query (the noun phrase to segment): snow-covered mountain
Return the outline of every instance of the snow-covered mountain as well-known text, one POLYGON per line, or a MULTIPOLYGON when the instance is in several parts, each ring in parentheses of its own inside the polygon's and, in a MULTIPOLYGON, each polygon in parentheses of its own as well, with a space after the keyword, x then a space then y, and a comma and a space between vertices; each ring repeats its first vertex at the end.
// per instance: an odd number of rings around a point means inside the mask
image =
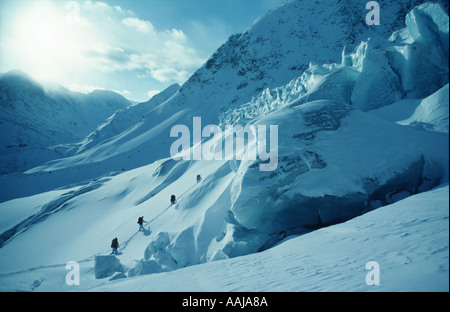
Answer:
MULTIPOLYGON (((309 277, 305 289, 330 290, 325 284, 329 278, 319 267, 323 245, 329 258, 344 264, 342 270, 333 281, 337 283, 371 259, 366 259, 372 250, 389 269, 389 285, 379 290, 448 290, 448 211, 442 211, 448 203, 449 160, 448 155, 448 14, 442 4, 380 1, 384 21, 380 27, 371 28, 364 24, 365 5, 341 1, 322 3, 296 0, 289 2, 259 19, 245 33, 231 37, 183 86, 170 88, 146 115, 142 116, 141 105, 147 110, 145 103, 120 111, 85 139, 73 156, 49 162, 24 173, 0 177, 0 245, 1 289, 44 290, 69 290, 60 271, 68 261, 78 261, 82 266, 82 290, 168 290, 142 286, 165 279, 172 280, 239 265, 231 279, 241 274, 254 277, 256 271, 247 269, 255 261, 273 273, 270 280, 283 276, 290 284, 273 289, 303 290, 292 281, 309 277), (262 160, 174 160, 169 156, 172 126, 180 124, 191 128, 195 116, 205 125, 278 126, 276 164, 271 171, 260 171, 262 160), (406 273, 420 266, 429 267, 434 281, 412 288, 406 273), (110 241, 115 237, 119 239, 120 255, 108 257, 110 241), (138 231, 137 220, 142 215, 147 222, 143 231, 138 231), (349 250, 354 240, 365 248, 349 250), (112 279, 127 278, 120 281, 94 278, 113 275, 112 279), (173 193, 178 197, 174 205, 168 200, 173 193), (297 238, 282 242, 287 236, 300 234, 297 238), (411 241, 418 241, 418 248, 411 248, 411 241), (204 180, 197 184, 196 176, 200 174, 204 180), (262 251, 236 260, 232 258, 262 251), (333 225, 353 218, 348 223, 333 225)), ((195 279, 197 289, 228 290, 267 290, 267 285, 248 287, 216 274, 223 281, 202 287, 203 279, 195 279)), ((362 283, 348 278, 344 290, 362 290, 362 283)), ((202 143, 219 149, 213 138, 205 137, 202 143)), ((412 279, 423 281, 423 275, 413 274, 412 279)), ((178 285, 173 290, 189 290, 178 285)), ((189 152, 198 148, 191 144, 189 152)))
MULTIPOLYGON (((190 125, 194 116, 200 116, 204 125, 220 123, 220 114, 244 105, 262 92, 285 85, 302 74, 309 66, 310 62, 340 62, 343 49, 352 51, 351 47, 359 45, 360 41, 369 38, 389 38, 393 31, 405 26, 405 14, 420 1, 379 1, 383 14, 383 22, 377 27, 370 27, 365 23, 366 1, 336 1, 290 1, 260 18, 243 33, 231 36, 227 42, 217 50, 203 66, 197 70, 172 98, 156 108, 135 126, 113 137, 99 137, 104 140, 94 144, 95 148, 82 148, 72 157, 49 163, 17 178, 22 183, 28 184, 29 178, 52 171, 51 182, 47 188, 41 182, 37 188, 22 189, 13 196, 22 196, 34 194, 68 183, 77 183, 80 179, 91 179, 105 173, 133 169, 159 159, 169 157, 170 129, 177 124, 190 125), (70 180, 61 180, 61 175, 70 180)), ((93 147, 88 143, 85 147, 93 147)), ((385 82, 384 76, 380 81, 385 82)))
POLYGON ((83 139, 99 125, 116 111, 132 104, 120 95, 111 91, 95 90, 87 95, 70 91, 61 86, 55 85, 44 87, 26 74, 19 71, 10 71, 0 76, 0 112, 1 116, 0 129, 2 134, 0 144, 0 153, 2 160, 0 167, 0 174, 22 172, 53 159, 63 157, 66 149, 63 145, 78 142, 83 139))
POLYGON ((367 1, 362 0, 354 1, 308 1, 290 1, 256 20, 244 33, 231 36, 227 42, 216 51, 203 67, 199 69, 183 87, 184 94, 203 92, 201 99, 203 105, 214 103, 219 111, 250 101, 252 97, 267 88, 279 87, 300 76, 308 67, 311 62, 318 64, 340 62, 344 47, 358 45, 364 39, 377 37, 388 38, 394 30, 404 28, 404 17, 408 11, 421 1, 378 1, 383 13, 383 22, 377 27, 370 27, 365 22, 365 16, 368 12, 365 8, 367 1), (222 99, 219 103, 216 98, 222 99))
POLYGON ((179 84, 174 84, 152 97, 149 101, 135 104, 122 109, 118 110, 102 124, 98 126, 96 130, 88 135, 77 147, 76 153, 80 153, 85 150, 87 150, 108 139, 120 134, 129 128, 137 124, 145 118, 149 112, 172 97, 180 88, 179 84))

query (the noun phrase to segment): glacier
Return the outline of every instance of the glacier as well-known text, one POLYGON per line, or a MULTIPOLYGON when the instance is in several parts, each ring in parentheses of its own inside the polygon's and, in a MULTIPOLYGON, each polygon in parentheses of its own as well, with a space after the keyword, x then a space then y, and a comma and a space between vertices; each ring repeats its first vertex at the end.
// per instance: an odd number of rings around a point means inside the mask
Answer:
MULTIPOLYGON (((232 36, 182 87, 175 85, 163 92, 162 97, 119 110, 82 141, 72 145, 74 155, 45 163, 22 173, 0 176, 1 200, 0 242, 0 289, 47 290, 69 290, 46 276, 62 279, 61 264, 74 260, 81 264, 84 284, 79 290, 187 290, 175 279, 196 276, 194 290, 268 290, 271 284, 260 282, 255 271, 266 265, 275 273, 289 266, 296 273, 289 279, 285 270, 286 283, 271 283, 274 290, 360 290, 367 286, 341 276, 327 278, 314 263, 324 253, 336 261, 346 261, 347 273, 356 271, 352 258, 364 261, 355 250, 350 252, 351 241, 358 241, 367 255, 372 248, 395 271, 402 266, 433 265, 429 270, 436 282, 419 285, 402 284, 399 280, 409 278, 404 271, 388 276, 390 284, 379 290, 448 289, 448 238, 448 203, 442 198, 448 195, 448 15, 442 3, 391 2, 379 1, 393 21, 373 30, 360 23, 353 5, 345 1, 314 5, 304 1, 291 1, 260 18, 243 34, 232 36), (278 125, 278 167, 270 172, 259 171, 261 160, 201 161, 171 159, 168 154, 171 140, 169 130, 175 124, 191 124, 195 115, 201 115, 202 122, 218 124, 223 129, 228 125, 278 125), (119 237, 121 254, 112 260, 114 268, 104 271, 98 262, 107 254, 110 238, 119 237), (400 248, 398 241, 408 237, 419 242, 419 250, 400 248), (218 274, 235 265, 242 266, 228 279, 218 274), (389 233, 399 249, 383 244, 384 231, 389 233), (335 238, 349 253, 345 258, 330 241, 335 238), (137 231, 136 219, 144 214, 147 223, 142 231, 137 231), (435 258, 418 256, 428 246, 435 251, 435 258), (431 232, 438 239, 436 243, 421 240, 431 232), (240 274, 249 277, 250 285, 236 280, 240 274), (300 276, 309 276, 309 282, 293 283, 300 276), (330 251, 313 252, 323 243, 330 251), (171 205, 169 197, 175 193, 178 201, 171 205), (204 178, 200 184, 194 180, 198 173, 204 178), (426 225, 420 230, 414 216, 426 225), (218 281, 205 280, 208 274, 217 277, 218 281), (436 214, 436 218, 429 220, 426 213, 436 214), (294 262, 305 263, 303 271, 294 262), (282 257, 289 259, 286 264, 280 264, 282 257), (101 276, 112 277, 108 283, 101 276), (93 270, 100 271, 96 279, 93 270)), ((423 281, 426 277, 412 274, 416 281, 423 281)), ((268 281, 276 281, 276 274, 269 274, 268 281)))
MULTIPOLYGON (((390 42, 378 39, 375 44, 362 43, 349 56, 344 53, 341 65, 312 65, 303 75, 300 83, 297 78, 280 93, 291 95, 286 101, 273 101, 274 94, 278 100, 280 91, 265 92, 261 97, 270 97, 265 100, 258 99, 232 112, 226 112, 227 122, 242 121, 242 113, 251 120, 257 119, 256 124, 276 124, 284 126, 285 132, 280 131, 279 168, 269 174, 260 172, 253 162, 241 163, 233 187, 235 199, 232 204, 233 225, 230 230, 234 233, 240 233, 236 227, 252 231, 256 239, 246 238, 252 242, 260 240, 261 235, 282 236, 343 221, 410 195, 433 188, 448 179, 448 168, 447 137, 428 133, 430 137, 419 139, 422 134, 400 133, 414 129, 401 127, 363 115, 361 111, 380 109, 386 105, 399 101, 405 93, 400 82, 405 79, 394 70, 396 57, 387 57, 393 51, 402 51, 401 47, 393 47, 390 42), (407 138, 412 136, 417 140, 415 147, 407 138), (358 141, 354 136, 345 134, 358 133, 358 141), (293 96, 292 90, 296 90, 297 94, 293 96), (269 103, 263 107, 260 103, 269 103)), ((436 60, 433 55, 425 54, 437 64, 442 64, 442 70, 434 70, 427 79, 431 81, 438 81, 438 94, 445 94, 449 68, 445 66, 448 55, 444 40, 435 42, 436 46, 441 47, 442 58, 436 60)), ((432 16, 427 20, 440 20, 444 24, 421 27, 446 30, 443 8, 437 4, 423 4, 406 15, 409 22, 417 10, 427 12, 432 16)), ((220 257, 226 257, 234 254, 231 247, 236 238, 232 235, 225 235, 230 244, 223 243, 220 257)), ((410 22, 404 31, 412 34, 404 39, 414 50, 416 26, 410 22)), ((247 247, 253 252, 261 250, 270 239, 266 237, 259 245, 247 247)), ((427 83, 426 91, 415 86, 416 92, 433 93, 437 87, 427 83)), ((448 120, 448 112, 444 109, 436 114, 443 120, 448 120)), ((432 102, 448 108, 448 102, 436 100, 432 102)), ((419 114, 423 105, 419 105, 414 115, 419 114)), ((421 103, 429 103, 428 97, 421 103)), ((422 113, 431 117, 432 113, 422 113)))

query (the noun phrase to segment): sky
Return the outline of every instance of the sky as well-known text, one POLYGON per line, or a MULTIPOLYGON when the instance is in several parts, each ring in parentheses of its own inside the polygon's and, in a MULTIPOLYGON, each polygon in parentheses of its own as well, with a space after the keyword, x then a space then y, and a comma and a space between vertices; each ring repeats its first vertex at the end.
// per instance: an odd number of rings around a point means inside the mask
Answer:
POLYGON ((0 0, 0 73, 18 69, 28 74, 41 83, 50 82, 60 84, 73 91, 88 93, 95 89, 113 90, 134 101, 145 101, 174 83, 183 84, 209 57, 219 47, 233 34, 244 32, 260 16, 282 4, 286 0, 113 0, 109 1, 23 0, 0 0))

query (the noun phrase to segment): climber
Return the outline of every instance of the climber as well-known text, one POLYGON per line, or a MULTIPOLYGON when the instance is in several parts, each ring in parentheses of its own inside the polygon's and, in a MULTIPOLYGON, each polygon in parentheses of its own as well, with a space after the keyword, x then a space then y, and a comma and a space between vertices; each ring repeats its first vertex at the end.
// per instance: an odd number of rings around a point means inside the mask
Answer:
POLYGON ((171 200, 170 198, 171 204, 174 204, 176 201, 176 199, 175 195, 171 195, 171 200))
POLYGON ((197 183, 201 182, 202 180, 202 178, 200 174, 198 175, 197 176, 197 183))
POLYGON ((143 225, 143 224, 145 221, 144 222, 144 217, 142 216, 140 217, 139 217, 137 222, 139 225, 139 231, 144 230, 143 225))
POLYGON ((118 240, 117 237, 113 239, 111 244, 112 252, 111 254, 117 254, 117 250, 119 246, 118 240))

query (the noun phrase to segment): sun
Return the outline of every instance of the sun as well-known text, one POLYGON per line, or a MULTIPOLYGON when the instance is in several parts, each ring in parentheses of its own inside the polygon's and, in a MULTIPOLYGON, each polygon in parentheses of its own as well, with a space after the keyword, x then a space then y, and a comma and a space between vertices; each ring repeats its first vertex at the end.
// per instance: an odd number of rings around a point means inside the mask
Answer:
POLYGON ((15 19, 13 42, 13 47, 17 57, 20 59, 29 74, 38 79, 58 81, 65 72, 75 68, 74 63, 76 48, 76 42, 73 29, 68 25, 66 17, 66 12, 54 3, 45 1, 37 1, 24 7, 22 11, 15 19))
POLYGON ((50 49, 49 45, 54 44, 61 39, 62 34, 61 32, 64 20, 60 15, 62 14, 53 6, 50 3, 37 1, 32 7, 24 7, 24 12, 17 17, 15 30, 17 39, 25 46, 32 46, 50 49))
POLYGON ((50 50, 51 46, 57 43, 59 35, 55 27, 52 23, 48 21, 43 20, 41 21, 37 21, 32 29, 32 37, 34 44, 38 46, 44 50, 50 50))

